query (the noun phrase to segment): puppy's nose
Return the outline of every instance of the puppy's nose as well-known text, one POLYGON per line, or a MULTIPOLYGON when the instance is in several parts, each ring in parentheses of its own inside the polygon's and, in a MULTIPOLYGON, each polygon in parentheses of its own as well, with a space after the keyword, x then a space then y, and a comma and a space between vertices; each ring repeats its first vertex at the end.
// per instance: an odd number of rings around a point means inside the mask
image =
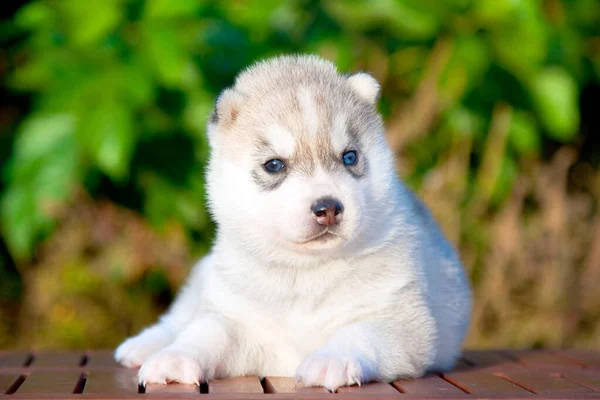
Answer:
POLYGON ((338 200, 330 197, 326 197, 317 200, 311 207, 314 217, 318 224, 325 226, 328 226, 336 224, 341 220, 342 214, 344 209, 342 203, 338 200))

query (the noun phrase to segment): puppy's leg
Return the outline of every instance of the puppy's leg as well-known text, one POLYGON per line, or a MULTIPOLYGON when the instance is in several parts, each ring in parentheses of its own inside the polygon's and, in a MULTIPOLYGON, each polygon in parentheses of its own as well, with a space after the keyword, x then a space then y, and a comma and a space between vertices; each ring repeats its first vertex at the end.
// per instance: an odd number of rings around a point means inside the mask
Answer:
POLYGON ((136 336, 127 339, 115 350, 115 359, 126 367, 140 367, 151 355, 172 343, 178 333, 182 331, 189 322, 193 320, 199 307, 201 297, 200 292, 201 283, 200 275, 205 268, 209 267, 210 257, 205 257, 200 263, 195 266, 190 277, 170 308, 168 312, 161 316, 159 322, 145 329, 136 336))
POLYGON ((151 356, 142 366, 139 373, 139 380, 141 384, 176 382, 190 384, 198 384, 214 378, 224 376, 229 368, 227 364, 232 358, 230 356, 233 350, 234 338, 232 327, 226 319, 214 314, 208 314, 188 324, 185 328, 175 339, 171 344, 151 356))
POLYGON ((414 337, 414 329, 403 326, 397 321, 386 320, 357 323, 341 328, 318 350, 303 361, 296 371, 296 379, 307 386, 323 386, 332 391, 342 386, 365 383, 371 381, 390 381, 399 377, 420 377, 433 362, 435 347, 435 333, 433 326, 422 325, 418 334, 414 337))

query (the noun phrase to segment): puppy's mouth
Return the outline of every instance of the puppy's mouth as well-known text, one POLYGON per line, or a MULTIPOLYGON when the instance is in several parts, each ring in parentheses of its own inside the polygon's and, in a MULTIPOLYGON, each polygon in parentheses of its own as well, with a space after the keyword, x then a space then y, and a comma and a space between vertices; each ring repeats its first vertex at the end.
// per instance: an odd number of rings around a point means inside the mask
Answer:
POLYGON ((303 240, 297 242, 298 244, 321 243, 325 243, 337 239, 343 239, 343 237, 337 233, 326 228, 322 231, 314 235, 303 240))

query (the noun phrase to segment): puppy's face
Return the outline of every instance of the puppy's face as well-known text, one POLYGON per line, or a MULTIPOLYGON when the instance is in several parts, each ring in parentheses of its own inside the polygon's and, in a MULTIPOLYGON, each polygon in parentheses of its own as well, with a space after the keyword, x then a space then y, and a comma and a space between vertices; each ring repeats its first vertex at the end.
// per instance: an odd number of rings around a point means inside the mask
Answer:
POLYGON ((385 143, 381 119, 375 108, 378 86, 375 80, 365 73, 348 78, 339 76, 331 81, 314 83, 309 80, 295 85, 272 87, 270 92, 253 90, 239 83, 232 89, 226 90, 219 99, 209 128, 213 150, 208 174, 210 206, 221 228, 234 236, 248 248, 275 258, 283 254, 294 258, 306 256, 316 259, 329 257, 341 252, 355 251, 368 244, 382 224, 393 170, 390 152, 385 143))

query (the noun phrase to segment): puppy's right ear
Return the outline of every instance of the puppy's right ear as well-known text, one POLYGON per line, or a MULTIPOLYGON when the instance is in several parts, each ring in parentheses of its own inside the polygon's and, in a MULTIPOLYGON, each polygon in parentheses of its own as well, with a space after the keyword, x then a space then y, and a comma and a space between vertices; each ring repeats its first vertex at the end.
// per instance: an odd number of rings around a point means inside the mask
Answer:
POLYGON ((209 142, 212 143, 218 130, 221 129, 226 128, 235 122, 244 98, 242 94, 233 89, 226 89, 217 97, 214 108, 210 116, 207 129, 207 133, 209 138, 209 142))
POLYGON ((362 98, 372 105, 376 104, 380 94, 380 86, 378 82, 374 77, 367 73, 363 72, 360 72, 352 75, 348 78, 348 82, 354 91, 362 98))

